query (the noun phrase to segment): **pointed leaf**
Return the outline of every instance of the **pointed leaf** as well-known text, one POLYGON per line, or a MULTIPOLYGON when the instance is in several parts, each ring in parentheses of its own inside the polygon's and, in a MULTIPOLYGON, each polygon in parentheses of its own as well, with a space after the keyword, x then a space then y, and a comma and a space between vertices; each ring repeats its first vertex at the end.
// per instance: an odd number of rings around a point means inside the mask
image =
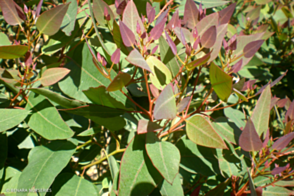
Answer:
POLYGON ((27 53, 28 49, 28 46, 20 45, 10 45, 8 46, 0 46, 0 58, 3 59, 13 59, 18 58, 23 56, 27 53))
POLYGON ((2 12, 4 18, 7 23, 11 25, 16 25, 21 23, 22 21, 18 15, 15 5, 13 0, 0 0, 0 5, 2 12))
POLYGON ((198 145, 204 146, 212 148, 220 148, 224 149, 227 148, 225 143, 218 134, 212 126, 210 122, 209 122, 203 117, 199 115, 195 115, 190 118, 186 120, 186 131, 188 136, 190 140, 198 145))
POLYGON ((268 186, 264 188, 263 191, 263 195, 268 195, 283 196, 289 196, 294 194, 294 191, 288 189, 283 187, 273 186, 268 186))
POLYGON ((63 32, 68 36, 70 36, 72 31, 74 30, 75 26, 76 18, 78 9, 78 5, 76 0, 70 0, 66 2, 70 2, 67 12, 63 20, 61 25, 62 29, 63 32))
POLYGON ((148 132, 154 132, 159 131, 162 127, 158 124, 154 122, 148 121, 150 120, 141 119, 138 121, 137 134, 146 134, 148 132))
POLYGON ((167 19, 164 19, 153 28, 152 29, 150 32, 150 39, 156 40, 159 39, 163 32, 166 20, 167 19))
POLYGON ((40 79, 41 83, 43 86, 47 86, 52 85, 56 83, 65 77, 70 71, 69 69, 65 68, 52 68, 48 69, 43 73, 41 78, 40 79))
POLYGON ((120 62, 120 50, 118 47, 112 55, 111 58, 112 63, 117 64, 120 62))
POLYGON ((134 33, 132 34, 136 34, 136 28, 138 22, 142 33, 145 32, 145 28, 138 13, 135 3, 133 1, 129 1, 127 4, 123 13, 123 20, 122 20, 127 27, 134 33))
POLYGON ((212 47, 215 43, 217 34, 216 27, 217 26, 211 26, 210 28, 205 31, 205 32, 201 37, 201 41, 202 47, 208 48, 212 47))
POLYGON ((31 110, 31 114, 26 120, 27 123, 30 128, 43 137, 49 140, 63 139, 67 139, 73 136, 74 133, 64 121, 61 117, 56 108, 46 99, 41 95, 36 95, 35 93, 31 92, 25 109, 27 110, 31 110))
POLYGON ((54 182, 52 186, 52 193, 57 196, 68 195, 82 196, 83 195, 91 196, 95 196, 99 194, 94 184, 82 177, 71 173, 63 173, 60 175, 58 175, 54 182))
POLYGON ((290 105, 286 113, 285 118, 287 122, 289 117, 290 120, 293 120, 294 118, 294 100, 293 100, 290 105))
POLYGON ((125 110, 132 110, 131 108, 127 108, 120 102, 111 97, 106 89, 106 87, 102 86, 100 86, 96 88, 90 88, 87 90, 83 91, 86 96, 95 104, 105 106, 112 108, 117 108, 125 110))
POLYGON ((221 100, 226 101, 229 96, 230 96, 232 89, 232 77, 227 74, 223 71, 216 65, 215 65, 213 61, 210 65, 210 73, 209 73, 211 84, 214 90, 218 96, 221 100))
POLYGON ((152 83, 155 87, 159 89, 163 89, 166 85, 170 83, 172 79, 172 76, 169 70, 160 60, 153 56, 150 56, 146 61, 149 66, 154 74, 152 74, 150 75, 150 79, 152 83))
POLYGON ((259 151, 262 147, 262 142, 259 137, 259 136, 256 131, 253 123, 251 119, 250 118, 247 122, 245 127, 239 139, 239 144, 244 151, 259 151))
POLYGON ((43 2, 43 0, 40 0, 38 4, 36 10, 36 14, 35 12, 37 18, 40 14, 43 2))
POLYGON ((177 106, 177 112, 181 112, 185 110, 188 105, 188 104, 190 101, 191 97, 185 97, 185 98, 181 100, 179 104, 177 106))
POLYGON ((188 71, 190 71, 194 69, 199 66, 204 65, 206 63, 207 63, 210 58, 211 52, 208 53, 202 57, 195 60, 189 63, 185 66, 188 71))
MULTIPOLYGON (((56 177, 68 163, 70 161, 71 157, 75 151, 76 146, 72 142, 68 141, 50 141, 52 142, 45 146, 38 146, 32 149, 29 154, 28 159, 28 164, 22 172, 20 176, 17 189, 21 190, 22 189, 40 189, 37 187, 42 187, 43 190, 49 189, 56 177)), ((21 196, 28 195, 28 192, 19 192, 16 194, 21 196)))
POLYGON ((132 50, 126 59, 126 60, 132 64, 148 71, 152 73, 153 73, 146 61, 137 49, 133 49, 135 50, 132 50))
POLYGON ((112 81, 106 89, 106 90, 110 92, 111 91, 115 91, 120 90, 128 84, 131 79, 131 76, 128 74, 123 72, 119 72, 117 75, 112 81))
POLYGON ((175 98, 171 84, 170 84, 166 86, 157 99, 155 104, 154 111, 154 117, 156 120, 165 119, 174 119, 176 116, 177 109, 176 108, 176 102, 175 98))
POLYGON ((211 50, 212 50, 211 53, 209 61, 210 62, 217 58, 217 56, 218 56, 222 46, 222 40, 224 39, 225 33, 226 35, 228 25, 226 24, 221 25, 217 26, 217 30, 216 28, 217 34, 216 41, 212 47, 211 50))
POLYGON ((36 24, 36 26, 40 32, 50 36, 51 35, 53 35, 58 32, 59 29, 62 23, 64 17, 67 11, 69 4, 69 3, 61 5, 60 5, 53 8, 49 10, 42 13, 38 18, 36 24))
POLYGON ((151 6, 149 2, 147 2, 146 6, 146 10, 148 21, 148 23, 152 23, 154 21, 155 17, 155 11, 154 7, 151 6))
POLYGON ((32 88, 28 90, 35 92, 35 93, 40 94, 54 102, 65 108, 73 108, 82 106, 87 104, 77 100, 72 100, 65 97, 57 93, 44 88, 32 88))
POLYGON ((249 185, 251 193, 250 195, 253 196, 257 196, 256 190, 255 189, 254 182, 252 178, 249 170, 246 172, 248 172, 249 180, 249 185))
POLYGON ((218 26, 218 13, 215 13, 211 14, 205 17, 198 23, 196 27, 198 32, 198 34, 201 38, 203 36, 207 29, 208 29, 213 26, 218 26))
POLYGON ((166 28, 170 30, 171 32, 174 28, 178 27, 181 27, 181 22, 179 18, 179 13, 178 8, 173 14, 173 15, 171 19, 166 26, 166 28))
POLYGON ((123 155, 121 162, 120 173, 118 194, 119 196, 134 195, 147 195, 152 192, 152 191, 162 179, 160 175, 154 167, 146 154, 145 147, 145 135, 136 135, 132 141, 129 144, 126 150, 123 155))
POLYGON ((253 111, 252 117, 251 117, 257 132, 259 136, 263 133, 265 134, 269 125, 269 120, 271 99, 271 93, 270 86, 268 86, 263 92, 259 98, 255 108, 253 111))
POLYGON ((218 133, 224 138, 228 141, 234 144, 237 144, 239 136, 240 136, 241 132, 241 130, 236 126, 232 123, 231 123, 226 119, 228 118, 222 117, 218 117, 213 123, 213 125, 218 133))
POLYGON ((27 116, 30 112, 26 110, 20 109, 0 109, 0 124, 1 124, 0 128, 0 132, 5 131, 11 128, 12 128, 22 122, 27 116))
POLYGON ((287 134, 280 138, 276 141, 274 143, 272 146, 272 149, 275 150, 283 150, 292 140, 293 138, 294 140, 294 132, 290 132, 292 133, 287 134))
POLYGON ((264 40, 256 40, 258 41, 254 41, 249 43, 244 47, 243 52, 244 50, 244 55, 246 58, 250 58, 254 56, 254 55, 258 50, 261 46, 263 44, 264 40))
POLYGON ((146 136, 146 150, 149 157, 153 165, 168 183, 173 184, 173 182, 175 178, 179 171, 180 156, 180 152, 179 151, 172 143, 163 141, 159 141, 155 134, 153 132, 149 132, 146 136))
POLYGON ((190 29, 193 29, 195 27, 199 20, 198 16, 199 14, 199 10, 198 10, 196 5, 194 1, 192 0, 187 0, 185 6, 184 16, 184 20, 187 25, 190 29))
POLYGON ((219 25, 220 25, 224 24, 229 23, 229 22, 234 11, 236 7, 236 3, 233 3, 224 9, 218 12, 219 14, 219 25))
POLYGON ((135 36, 133 32, 132 32, 121 20, 119 25, 120 27, 120 31, 123 42, 125 46, 129 47, 134 45, 135 41, 135 36))
POLYGON ((169 36, 165 30, 166 41, 167 39, 168 44, 170 47, 174 55, 177 55, 177 49, 175 44, 169 36))

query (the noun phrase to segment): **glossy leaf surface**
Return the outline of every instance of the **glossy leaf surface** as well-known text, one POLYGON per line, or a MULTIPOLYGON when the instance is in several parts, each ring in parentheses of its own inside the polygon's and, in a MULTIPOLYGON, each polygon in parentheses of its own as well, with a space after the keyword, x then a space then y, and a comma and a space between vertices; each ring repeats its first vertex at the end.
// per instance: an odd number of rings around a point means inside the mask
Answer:
POLYGON ((1 124, 0 128, 0 132, 4 131, 8 129, 12 128, 17 125, 25 119, 30 112, 26 110, 18 109, 0 109, 0 124, 1 124))

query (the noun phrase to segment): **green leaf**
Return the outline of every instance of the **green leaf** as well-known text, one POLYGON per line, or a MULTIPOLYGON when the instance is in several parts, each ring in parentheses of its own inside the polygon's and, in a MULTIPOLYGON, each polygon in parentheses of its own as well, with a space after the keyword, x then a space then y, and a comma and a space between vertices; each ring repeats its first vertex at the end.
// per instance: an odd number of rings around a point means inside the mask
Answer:
POLYGON ((221 100, 226 101, 230 95, 232 90, 232 77, 230 76, 219 68, 213 61, 210 65, 210 73, 209 73, 211 84, 214 90, 218 96, 221 100))
POLYGON ((15 126, 22 122, 27 116, 30 112, 26 110, 20 109, 0 109, 0 124, 1 124, 0 128, 0 132, 7 130, 14 127, 15 126))
POLYGON ((11 45, 11 43, 9 39, 5 33, 1 32, 0 33, 0 46, 4 46, 11 45))
POLYGON ((128 108, 120 102, 119 102, 109 95, 109 92, 107 91, 105 86, 100 86, 96 88, 90 88, 87 90, 83 91, 86 96, 95 104, 105 106, 112 108, 116 108, 125 110, 129 110, 129 111, 133 110, 132 108, 128 108))
POLYGON ((177 174, 172 185, 165 180, 163 180, 163 182, 160 188, 160 191, 161 195, 166 196, 173 195, 180 196, 184 196, 184 194, 181 182, 180 176, 181 175, 177 174))
POLYGON ((167 182, 171 184, 173 184, 173 182, 175 178, 179 171, 180 156, 180 152, 179 151, 172 143, 163 141, 159 141, 154 132, 148 132, 146 135, 146 150, 149 157, 153 165, 167 182))
POLYGON ((0 46, 0 58, 3 59, 13 59, 21 57, 25 55, 28 50, 28 46, 18 45, 11 45, 7 46, 0 46))
POLYGON ((160 55, 161 60, 169 69, 172 75, 174 78, 179 71, 179 67, 180 68, 178 63, 177 62, 176 58, 173 53, 167 42, 162 35, 159 39, 160 55))
POLYGON ((3 16, 6 22, 11 25, 16 25, 21 23, 22 21, 18 14, 13 0, 0 0, 0 5, 3 16))
POLYGON ((227 108, 225 108, 224 111, 225 116, 230 119, 230 120, 240 128, 244 128, 246 123, 244 122, 245 118, 244 114, 239 110, 229 107, 227 108))
POLYGON ((157 99, 155 104, 154 111, 154 117, 156 120, 165 119, 174 119, 176 116, 177 110, 175 97, 173 91, 171 83, 164 88, 164 89, 160 94, 157 99))
POLYGON ((74 30, 75 26, 76 18, 78 9, 78 5, 76 0, 69 0, 66 2, 70 2, 68 9, 64 17, 61 25, 62 29, 63 32, 68 36, 70 36, 72 31, 74 30))
POLYGON ((254 182, 252 178, 249 170, 246 172, 248 172, 249 180, 249 185, 251 193, 250 195, 253 196, 258 196, 255 189, 254 182))
POLYGON ((74 108, 79 107, 87 104, 82 102, 81 102, 77 100, 72 100, 65 97, 57 93, 44 88, 32 88, 28 90, 35 92, 34 93, 40 94, 44 96, 50 100, 56 103, 65 108, 74 108))
POLYGON ((39 16, 36 23, 36 26, 40 32, 50 36, 51 35, 53 35, 58 32, 62 23, 64 17, 66 13, 69 6, 69 3, 61 5, 60 5, 53 8, 47 11, 46 11, 39 16))
POLYGON ((268 186, 264 188, 263 189, 263 195, 268 195, 283 196, 288 196, 294 194, 294 191, 292 191, 283 187, 273 186, 268 186))
POLYGON ((162 179, 162 178, 156 169, 154 168, 145 151, 145 135, 136 135, 132 141, 129 144, 124 154, 121 162, 119 184, 118 196, 131 195, 138 195, 143 196, 147 195, 152 192, 152 191, 162 179))
POLYGON ((6 133, 0 133, 0 153, 1 151, 0 156, 0 171, 3 167, 4 168, 7 157, 8 151, 8 142, 7 138, 6 133))
MULTIPOLYGON (((79 100, 86 102, 90 102, 83 92, 83 90, 87 90, 91 87, 106 86, 110 84, 110 81, 101 74, 97 69, 94 64, 92 60, 92 56, 86 44, 79 45, 75 50, 73 54, 72 61, 65 65, 65 67, 71 70, 67 77, 58 83, 59 87, 64 93, 73 98, 79 100)), ((111 96, 115 99, 123 104, 127 104, 127 98, 119 90, 114 92, 110 92, 110 96, 111 96)), ((112 79, 116 75, 113 70, 111 73, 112 79)), ((123 92, 128 93, 124 87, 123 92)))
POLYGON ((170 83, 172 79, 172 76, 169 70, 160 60, 153 56, 151 56, 147 59, 147 63, 151 69, 154 74, 152 74, 150 75, 150 79, 153 85, 159 89, 163 89, 166 85, 170 83))
POLYGON ((64 139, 70 138, 74 133, 63 120, 58 112, 54 106, 46 99, 41 95, 38 95, 32 92, 31 92, 25 109, 27 110, 31 110, 31 115, 25 120, 28 124, 28 126, 43 137, 49 140, 64 139))
POLYGON ((222 139, 214 129, 211 124, 210 122, 209 122, 203 117, 199 115, 195 115, 190 118, 186 120, 186 131, 188 136, 190 140, 199 145, 200 145, 212 148, 223 148, 221 149, 227 148, 223 140, 222 139))
MULTIPOLYGON (((68 163, 70 161, 71 157, 75 151, 76 146, 72 143, 68 141, 53 141, 45 146, 40 146, 33 148, 30 152, 28 157, 29 163, 25 168, 20 176, 18 185, 18 189, 26 188, 27 190, 35 188, 36 189, 49 189, 55 178, 62 170, 68 163)), ((18 195, 20 196, 29 194, 26 192, 19 192, 18 195)), ((47 192, 40 192, 40 195, 45 195, 47 192)))
POLYGON ((111 82, 106 89, 107 91, 112 92, 110 91, 115 91, 120 90, 128 84, 131 79, 131 77, 128 73, 120 72, 119 72, 111 82))
POLYGON ((181 157, 181 161, 180 166, 185 170, 191 173, 197 174, 195 173, 197 173, 201 174, 205 176, 210 176, 214 175, 219 172, 218 159, 216 158, 216 154, 215 149, 199 146, 194 143, 185 136, 178 141, 176 145, 176 146, 180 151, 181 157))
POLYGON ((149 66, 144 58, 137 49, 133 49, 129 54, 127 58, 126 59, 127 61, 136 66, 146 70, 152 73, 153 73, 149 66))
POLYGON ((121 129, 125 127, 126 126, 126 122, 124 118, 119 116, 114 117, 110 118, 103 118, 95 116, 88 116, 86 117, 92 120, 96 123, 105 127, 111 131, 116 131, 121 129))
POLYGON ((230 142, 234 144, 237 144, 239 137, 241 133, 241 131, 235 124, 231 123, 226 119, 228 118, 223 117, 219 117, 213 122, 213 126, 217 129, 214 129, 221 135, 223 139, 225 139, 230 142))
POLYGON ((111 117, 115 117, 123 114, 124 112, 123 110, 117 109, 99 105, 91 104, 83 106, 81 106, 76 108, 66 109, 61 109, 61 111, 66 111, 66 112, 78 115, 88 117, 86 118, 97 117, 106 118, 111 117))
POLYGON ((48 69, 43 73, 41 78, 40 79, 41 83, 43 86, 47 86, 52 85, 56 83, 66 76, 70 71, 69 69, 65 68, 57 67, 59 68, 52 68, 48 69))
POLYGON ((217 158, 219 162, 219 167, 223 176, 226 178, 230 178, 232 175, 237 176, 241 176, 242 169, 238 167, 241 161, 232 154, 229 150, 224 150, 218 149, 216 150, 217 154, 217 158))
POLYGON ((208 53, 202 57, 200 58, 195 59, 197 60, 192 61, 186 65, 185 66, 188 71, 190 71, 199 66, 203 65, 208 62, 208 61, 210 58, 211 52, 208 53))
POLYGON ((259 136, 263 133, 265 134, 268 128, 269 124, 270 113, 271 95, 270 85, 268 85, 264 91, 262 93, 253 111, 253 113, 251 117, 257 132, 259 136))
POLYGON ((71 195, 80 196, 86 196, 84 195, 91 196, 95 196, 99 195, 97 190, 94 184, 87 180, 82 177, 75 175, 71 173, 63 173, 56 178, 52 187, 52 192, 57 196, 71 195))
POLYGON ((3 185, 1 193, 5 194, 6 195, 12 196, 16 196, 17 193, 12 191, 12 190, 16 189, 16 188, 18 185, 19 178, 22 172, 12 167, 7 167, 5 170, 5 181, 3 185))
POLYGON ((221 183, 214 188, 208 192, 207 192, 205 196, 223 196, 225 191, 231 180, 230 179, 229 177, 227 180, 221 183))

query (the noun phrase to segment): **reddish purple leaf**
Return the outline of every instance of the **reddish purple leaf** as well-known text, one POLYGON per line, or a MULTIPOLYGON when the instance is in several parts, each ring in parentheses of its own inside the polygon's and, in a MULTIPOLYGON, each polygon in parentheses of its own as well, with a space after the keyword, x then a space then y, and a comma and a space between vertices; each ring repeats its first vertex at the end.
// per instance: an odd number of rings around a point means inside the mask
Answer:
POLYGON ((255 84, 256 80, 257 79, 253 80, 250 80, 244 83, 244 85, 242 89, 240 90, 243 91, 256 89, 252 86, 255 84))
POLYGON ((136 30, 137 34, 141 35, 141 30, 139 22, 137 20, 136 30))
POLYGON ((234 3, 230 5, 226 8, 218 12, 219 14, 219 25, 228 23, 236 7, 236 3, 234 3))
POLYGON ((110 21, 111 19, 111 17, 108 11, 109 7, 108 9, 108 6, 105 6, 104 9, 104 14, 105 20, 110 21))
POLYGON ((198 37, 194 43, 193 45, 193 49, 196 50, 200 42, 200 37, 198 37))
POLYGON ((288 98, 281 99, 277 102, 277 106, 281 108, 282 107, 286 107, 284 106, 288 103, 291 103, 290 99, 287 97, 288 98))
POLYGON ((228 49, 231 50, 236 50, 237 46, 237 42, 236 41, 237 35, 236 34, 232 36, 228 43, 228 49))
POLYGON ((154 21, 156 12, 155 11, 154 7, 151 6, 149 2, 147 2, 146 9, 147 16, 148 20, 148 23, 152 23, 154 21))
POLYGON ((171 19, 167 25, 166 24, 166 28, 170 30, 171 32, 174 28, 178 27, 181 27, 181 20, 179 18, 179 12, 180 11, 176 10, 173 15, 171 19))
POLYGON ((263 188, 262 187, 258 187, 255 189, 257 196, 262 196, 263 188))
POLYGON ((216 28, 215 26, 211 26, 210 28, 206 30, 204 34, 202 35, 201 40, 202 47, 209 48, 213 46, 216 40, 217 33, 216 28))
POLYGON ((286 121, 288 121, 288 119, 289 117, 291 121, 292 120, 294 119, 294 100, 293 100, 289 107, 285 116, 286 121))
POLYGON ((190 196, 199 196, 201 188, 201 185, 198 186, 198 187, 194 189, 194 190, 191 194, 190 196))
POLYGON ((263 92, 265 88, 269 85, 271 86, 269 87, 273 87, 275 85, 287 74, 288 70, 285 70, 287 71, 271 83, 269 81, 269 83, 265 85, 261 88, 260 89, 256 94, 257 95, 263 92))
POLYGON ((165 30, 165 32, 166 38, 168 43, 171 48, 172 51, 174 55, 177 55, 177 49, 175 44, 169 36, 165 30))
POLYGON ((273 97, 272 97, 270 106, 271 110, 274 106, 275 104, 276 106, 276 104, 280 98, 279 98, 275 96, 273 97))
POLYGON ((69 69, 65 68, 52 68, 48 69, 43 73, 41 78, 40 79, 41 83, 43 86, 47 86, 52 85, 56 83, 66 76, 70 71, 69 69))
POLYGON ((120 28, 120 32, 123 40, 123 42, 125 45, 125 46, 129 47, 134 45, 135 41, 135 36, 133 32, 132 32, 121 20, 119 24, 120 28))
POLYGON ((29 11, 28 7, 24 4, 24 12, 27 14, 29 11))
POLYGON ((116 10, 117 14, 120 15, 122 14, 127 4, 125 0, 115 0, 115 5, 117 9, 116 10))
POLYGON ((152 48, 151 55, 155 53, 159 46, 160 45, 156 45, 153 49, 152 48))
POLYGON ((184 46, 187 44, 185 38, 184 34, 183 33, 182 28, 180 28, 180 32, 181 40, 184 46))
POLYGON ((235 73, 236 73, 242 69, 242 65, 243 61, 241 58, 236 64, 232 66, 232 72, 235 73))
POLYGON ((260 140, 259 136, 256 131, 253 123, 250 118, 248 120, 245 127, 240 136, 239 140, 239 144, 241 148, 245 151, 259 151, 261 148, 262 150, 262 145, 263 145, 261 140, 260 140))
POLYGON ((32 56, 31 52, 27 52, 25 56, 25 65, 28 66, 29 66, 33 63, 32 56))
POLYGON ((159 90, 152 84, 148 85, 150 86, 150 89, 152 94, 154 98, 157 98, 159 95, 159 90))
POLYGON ((11 25, 16 25, 21 23, 22 21, 17 12, 17 10, 14 4, 14 1, 12 0, 0 0, 0 5, 2 12, 4 18, 7 23, 11 25))
POLYGON ((38 4, 36 10, 36 12, 35 15, 36 13, 35 17, 37 18, 40 14, 43 2, 43 0, 40 0, 38 4))
POLYGON ((114 53, 113 53, 111 57, 111 61, 115 64, 118 64, 120 60, 120 50, 118 47, 114 53))
POLYGON ((162 32, 163 32, 166 20, 167 19, 164 19, 153 28, 152 29, 150 32, 150 38, 154 40, 155 40, 159 39, 162 34, 162 32))
POLYGON ((269 140, 269 134, 270 136, 269 130, 268 128, 265 136, 265 140, 263 142, 263 147, 264 149, 267 145, 269 140))
POLYGON ((273 151, 274 150, 278 150, 278 151, 283 149, 291 142, 294 137, 294 132, 290 132, 292 133, 287 134, 280 138, 277 141, 276 140, 272 146, 273 151))
POLYGON ((210 58, 208 62, 210 62, 216 59, 218 56, 222 46, 222 40, 223 40, 225 35, 227 31, 228 24, 222 24, 224 25, 220 25, 216 27, 217 34, 216 37, 216 41, 210 50, 212 51, 210 58))
POLYGON ((228 50, 228 41, 227 43, 225 39, 223 39, 223 46, 227 54, 228 50))
POLYGON ((158 18, 156 21, 155 25, 159 24, 161 21, 165 19, 166 20, 169 10, 170 9, 166 9, 158 18))
POLYGON ((14 2, 15 7, 17 11, 18 15, 22 20, 26 20, 26 16, 23 11, 21 7, 17 4, 14 2))
POLYGON ((213 26, 218 26, 218 13, 214 13, 212 14, 211 14, 202 19, 200 22, 198 22, 196 27, 199 35, 201 38, 206 31, 208 29, 213 26))
POLYGON ((132 64, 148 71, 152 73, 153 73, 146 61, 137 49, 133 49, 130 53, 126 59, 126 60, 132 64))
POLYGON ((187 97, 183 99, 182 99, 178 105, 177 106, 177 112, 181 112, 185 110, 184 109, 188 106, 189 101, 190 103, 190 98, 192 97, 187 97))
POLYGON ((176 102, 172 87, 171 83, 170 85, 166 85, 166 86, 162 92, 161 92, 156 101, 154 109, 154 119, 158 120, 165 119, 174 119, 176 116, 177 110, 176 106, 176 102))
POLYGON ((254 41, 249 43, 245 46, 243 50, 244 54, 244 55, 246 58, 250 58, 254 56, 254 55, 258 50, 261 46, 263 44, 264 40, 256 40, 258 41, 254 41))
POLYGON ((198 37, 198 32, 197 28, 194 28, 192 32, 192 35, 194 39, 197 39, 198 37))
POLYGON ((141 119, 138 121, 137 134, 144 134, 148 132, 155 132, 161 129, 162 127, 156 123, 154 122, 148 121, 150 120, 141 119))
POLYGON ((272 175, 275 175, 280 174, 291 166, 290 165, 289 162, 286 166, 280 167, 275 167, 271 172, 272 175))
POLYGON ((188 25, 186 26, 191 29, 193 29, 195 27, 199 20, 198 15, 199 17, 199 10, 198 10, 196 5, 194 1, 192 0, 187 0, 185 5, 184 16, 184 23, 188 25))

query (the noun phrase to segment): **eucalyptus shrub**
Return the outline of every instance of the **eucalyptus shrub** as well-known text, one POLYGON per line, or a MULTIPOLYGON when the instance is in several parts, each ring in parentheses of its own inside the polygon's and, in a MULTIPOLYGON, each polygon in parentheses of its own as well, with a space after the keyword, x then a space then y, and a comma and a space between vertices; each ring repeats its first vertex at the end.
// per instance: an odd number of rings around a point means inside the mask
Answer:
POLYGON ((269 37, 264 28, 253 34, 236 33, 232 35, 230 20, 237 4, 219 0, 203 2, 173 0, 164 2, 131 0, 55 1, 29 1, 24 4, 10 0, 0 0, 2 15, 1 19, 0 48, 1 65, 0 72, 0 104, 1 192, 6 195, 123 195, 273 195, 293 195, 293 141, 294 101, 272 97, 271 88, 286 75, 286 71, 273 81, 258 87, 256 81, 241 74, 245 66, 253 61, 256 53, 269 37), (281 137, 275 137, 276 128, 270 121, 278 119, 281 137), (218 12, 218 6, 226 6, 218 12))

